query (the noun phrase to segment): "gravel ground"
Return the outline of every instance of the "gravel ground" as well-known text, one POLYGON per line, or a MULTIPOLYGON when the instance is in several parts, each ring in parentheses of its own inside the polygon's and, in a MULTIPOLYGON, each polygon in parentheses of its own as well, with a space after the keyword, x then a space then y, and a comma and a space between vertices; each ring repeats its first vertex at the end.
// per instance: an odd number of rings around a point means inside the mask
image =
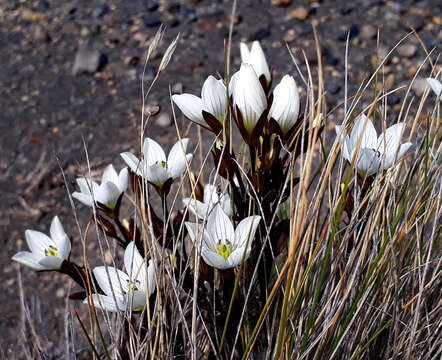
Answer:
MULTIPOLYGON (((164 0, 52 1, 0 0, 0 110, 0 144, 0 236, 5 249, 0 254, 2 289, 0 296, 0 355, 10 359, 24 357, 17 265, 11 263, 10 258, 24 243, 24 230, 30 228, 47 232, 53 215, 58 214, 73 240, 74 257, 79 255, 78 233, 63 178, 62 169, 72 192, 75 178, 86 172, 86 145, 93 173, 100 173, 105 165, 112 162, 118 167, 124 165, 118 154, 123 151, 135 151, 141 107, 141 79, 147 46, 161 23, 168 25, 161 50, 180 32, 180 40, 174 56, 148 100, 150 105, 160 105, 161 111, 151 120, 147 135, 166 145, 175 142, 176 136, 170 113, 169 85, 173 92, 185 91, 198 94, 202 83, 209 74, 224 73, 223 41, 227 37, 232 2, 219 0, 164 0)), ((436 0, 399 2, 371 0, 339 1, 241 0, 238 5, 233 36, 232 65, 235 70, 240 66, 238 41, 260 40, 274 71, 274 84, 287 72, 294 73, 299 85, 303 84, 290 59, 285 43, 292 49, 298 62, 301 63, 303 49, 315 73, 316 60, 312 23, 316 26, 323 54, 326 101, 329 109, 341 104, 344 96, 344 59, 346 34, 350 33, 349 68, 349 94, 354 94, 358 86, 374 69, 376 62, 376 32, 380 31, 379 53, 384 54, 410 31, 410 26, 415 29, 428 50, 436 47, 435 56, 439 52, 442 35, 442 3, 436 0)), ((41 346, 50 358, 62 358, 66 351, 64 336, 66 306, 82 309, 82 304, 66 302, 66 296, 72 284, 63 277, 49 273, 36 274, 24 267, 21 271, 26 299, 35 322, 35 331, 41 338, 41 346)), ((411 36, 391 57, 384 70, 385 88, 390 89, 409 84, 426 55, 416 37, 411 36)), ((409 95, 421 96, 425 87, 424 79, 431 69, 425 64, 409 95)), ((152 80, 163 53, 158 51, 146 68, 146 80, 152 80)), ((404 92, 389 96, 393 122, 404 92)), ((341 122, 342 106, 330 115, 327 129, 332 130, 335 121, 341 122)), ((85 226, 89 212, 78 205, 80 223, 85 226)), ((77 356, 85 343, 80 334, 75 340, 77 356)))

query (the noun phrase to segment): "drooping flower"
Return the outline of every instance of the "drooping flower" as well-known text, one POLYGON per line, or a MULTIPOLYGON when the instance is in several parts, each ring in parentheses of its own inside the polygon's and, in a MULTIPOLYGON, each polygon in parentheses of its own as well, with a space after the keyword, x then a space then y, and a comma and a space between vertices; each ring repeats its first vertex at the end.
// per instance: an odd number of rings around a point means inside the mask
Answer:
POLYGON ((202 241, 201 246, 201 256, 207 264, 218 269, 222 269, 233 268, 240 264, 245 252, 245 260, 249 256, 255 233, 261 218, 260 216, 251 216, 244 219, 239 223, 235 231, 231 221, 222 209, 220 205, 216 205, 209 215, 206 225, 199 225, 198 229, 195 223, 186 222, 185 224, 191 238, 195 242, 197 232, 200 240, 202 241))
POLYGON ((242 133, 243 137, 246 135, 250 136, 257 125, 267 107, 267 99, 254 70, 251 65, 243 63, 239 71, 235 76, 233 88, 233 97, 234 101, 233 105, 238 108, 240 114, 236 114, 236 120, 239 128, 242 133))
POLYGON ((227 110, 227 95, 225 86, 223 80, 218 80, 214 77, 210 75, 205 81, 202 88, 201 98, 194 95, 185 93, 180 95, 176 94, 171 97, 174 102, 188 119, 210 130, 218 131, 221 128, 226 116, 227 110))
POLYGON ((197 216, 201 219, 207 219, 207 217, 215 206, 219 204, 224 212, 228 216, 232 215, 230 195, 226 194, 222 194, 218 193, 216 186, 209 184, 205 184, 204 189, 203 202, 200 201, 193 198, 184 198, 183 202, 195 216, 197 216))
POLYGON ((427 78, 426 80, 427 82, 430 86, 435 94, 438 96, 440 102, 441 100, 442 102, 442 85, 440 81, 434 78, 427 78))
POLYGON ((62 262, 68 258, 71 250, 71 244, 69 239, 62 226, 58 216, 55 216, 52 221, 50 229, 50 237, 41 232, 33 230, 26 230, 25 235, 28 246, 31 252, 25 251, 20 251, 11 258, 13 260, 37 270, 56 270, 60 269, 62 262))
POLYGON ((149 138, 145 138, 143 146, 143 154, 144 160, 142 161, 130 152, 120 153, 123 159, 133 172, 140 176, 144 175, 149 182, 161 189, 166 182, 178 178, 186 169, 186 160, 189 164, 192 159, 192 154, 185 154, 186 148, 187 150, 188 139, 182 139, 182 142, 177 142, 172 148, 167 158, 161 146, 155 141, 149 138))
POLYGON ((299 93, 294 78, 289 75, 285 75, 280 82, 275 88, 273 92, 273 102, 268 114, 269 119, 272 118, 278 123, 283 135, 286 135, 296 123, 298 118, 300 105, 299 93))
POLYGON ((127 168, 122 169, 118 175, 113 165, 108 165, 104 171, 102 177, 101 185, 87 178, 77 178, 76 181, 80 189, 80 192, 74 192, 72 196, 87 206, 93 206, 95 200, 98 204, 103 205, 112 210, 114 210, 117 203, 122 193, 126 191, 128 186, 129 173, 127 168))
MULTIPOLYGON (((401 123, 394 124, 378 137, 375 129, 371 121, 365 115, 361 115, 354 125, 349 135, 346 135, 342 146, 343 157, 348 161, 352 162, 358 143, 360 143, 358 152, 356 156, 355 163, 358 172, 368 175, 374 174, 383 169, 387 170, 398 161, 402 159, 412 148, 413 144, 409 142, 400 143, 402 134, 405 124, 401 123)), ((336 132, 338 136, 343 137, 345 129, 342 126, 336 125, 336 132)))
MULTIPOLYGON (((120 270, 114 267, 109 267, 101 266, 94 268, 93 273, 100 288, 105 294, 92 294, 92 299, 95 307, 112 312, 123 311, 130 309, 134 311, 141 311, 146 304, 146 296, 150 296, 155 291, 154 266, 151 259, 148 266, 138 251, 133 241, 127 245, 124 255, 124 263, 126 272, 120 270)), ((88 299, 84 299, 84 303, 88 303, 88 299)))
POLYGON ((264 76, 267 87, 271 81, 271 76, 268 64, 267 63, 266 58, 259 41, 253 41, 250 51, 246 43, 241 42, 240 45, 241 60, 244 63, 250 64, 253 68, 258 78, 261 78, 261 76, 264 76))

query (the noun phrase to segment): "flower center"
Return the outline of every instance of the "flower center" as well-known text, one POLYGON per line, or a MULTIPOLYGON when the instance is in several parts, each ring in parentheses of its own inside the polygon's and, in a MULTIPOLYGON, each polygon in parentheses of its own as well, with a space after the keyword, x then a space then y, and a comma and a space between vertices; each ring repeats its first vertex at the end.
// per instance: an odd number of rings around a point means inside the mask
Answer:
POLYGON ((58 253, 58 249, 54 246, 52 245, 48 245, 50 246, 46 249, 45 250, 45 256, 52 256, 59 257, 58 253))
POLYGON ((165 161, 156 161, 156 164, 165 169, 167 169, 167 162, 165 161))
POLYGON ((232 245, 229 240, 222 241, 220 240, 216 246, 216 249, 219 255, 221 255, 226 261, 232 252, 232 245))
POLYGON ((136 280, 132 282, 128 280, 127 283, 127 293, 129 293, 133 292, 137 290, 139 290, 141 291, 140 285, 141 285, 139 280, 136 280))

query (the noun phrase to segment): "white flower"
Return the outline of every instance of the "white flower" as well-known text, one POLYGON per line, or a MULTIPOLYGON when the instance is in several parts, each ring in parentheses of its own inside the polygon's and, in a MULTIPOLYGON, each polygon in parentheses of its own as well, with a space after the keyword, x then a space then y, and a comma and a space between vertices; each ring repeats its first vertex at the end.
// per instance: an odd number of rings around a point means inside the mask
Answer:
MULTIPOLYGON (((259 216, 251 216, 244 219, 240 222, 235 231, 231 221, 222 209, 220 205, 217 205, 208 216, 207 224, 198 228, 198 237, 202 240, 201 249, 201 256, 207 264, 218 269, 222 269, 233 268, 240 264, 245 251, 245 259, 249 257, 253 239, 261 217, 259 216)), ((197 230, 195 223, 186 222, 185 224, 191 238, 195 242, 197 230)))
POLYGON ((243 123, 242 124, 247 133, 250 135, 267 106, 267 100, 263 89, 259 82, 258 78, 251 65, 243 63, 234 80, 233 91, 234 105, 237 106, 241 113, 243 123))
MULTIPOLYGON (((400 143, 402 134, 405 124, 401 123, 394 124, 378 137, 375 129, 371 121, 365 115, 361 115, 354 125, 349 135, 346 136, 342 146, 342 152, 345 159, 351 162, 355 153, 358 144, 360 141, 359 149, 355 161, 355 166, 359 172, 369 175, 376 173, 383 169, 387 170, 397 161, 401 160, 413 146, 411 142, 400 143)), ((342 126, 336 125, 336 133, 342 138, 345 130, 342 126)))
POLYGON ((273 92, 273 100, 272 105, 269 111, 269 118, 273 118, 279 125, 284 136, 290 130, 297 121, 300 107, 300 102, 298 90, 294 78, 289 75, 285 75, 280 82, 275 88, 273 92))
POLYGON ((210 128, 203 116, 203 111, 204 111, 212 115, 221 124, 224 122, 227 111, 227 95, 225 86, 223 80, 218 80, 214 77, 211 74, 205 81, 202 88, 201 98, 190 94, 173 95, 172 99, 188 119, 202 126, 210 129, 210 128))
MULTIPOLYGON (((150 296, 155 291, 154 266, 152 260, 149 261, 149 266, 146 267, 146 263, 135 246, 134 242, 130 242, 126 248, 124 255, 124 262, 126 273, 113 267, 109 267, 101 266, 94 268, 93 273, 100 288, 105 294, 92 294, 92 298, 95 307, 105 310, 115 312, 119 310, 124 311, 128 309, 139 311, 143 309, 146 304, 146 296, 150 296)), ((88 303, 88 299, 84 299, 84 303, 88 303)))
POLYGON ((197 216, 201 219, 206 219, 209 214, 214 207, 219 204, 227 216, 232 216, 231 203, 230 198, 228 194, 219 194, 215 185, 209 184, 205 184, 204 189, 203 202, 200 201, 193 198, 187 198, 183 199, 183 202, 195 216, 197 216))
POLYGON ((263 51, 259 42, 260 41, 253 41, 251 49, 249 52, 248 46, 244 43, 240 43, 240 47, 241 59, 243 63, 251 64, 257 75, 259 79, 263 74, 268 86, 271 80, 271 76, 264 52, 263 51))
POLYGON ((110 209, 115 209, 116 204, 121 194, 127 190, 129 175, 127 168, 122 169, 118 175, 113 165, 108 165, 104 171, 102 177, 101 185, 87 178, 77 178, 76 181, 80 189, 80 192, 74 192, 72 196, 87 206, 93 206, 94 200, 110 209))
POLYGON ((434 78, 427 78, 426 80, 428 84, 429 84, 433 91, 438 97, 441 102, 442 100, 442 86, 441 82, 434 78))
POLYGON ((182 139, 182 142, 177 142, 172 148, 167 158, 161 146, 156 142, 149 138, 145 138, 143 146, 143 151, 144 161, 140 161, 136 156, 129 152, 121 153, 121 156, 134 173, 140 176, 144 175, 149 182, 161 188, 167 180, 178 178, 186 169, 186 160, 189 164, 192 159, 192 154, 184 154, 187 148, 188 139, 182 139))
POLYGON ((50 229, 50 237, 38 231, 30 230, 26 230, 25 235, 28 246, 31 252, 23 251, 19 252, 12 257, 13 260, 37 270, 56 270, 60 268, 63 261, 67 259, 71 250, 71 243, 62 226, 58 217, 56 215, 52 221, 50 229))

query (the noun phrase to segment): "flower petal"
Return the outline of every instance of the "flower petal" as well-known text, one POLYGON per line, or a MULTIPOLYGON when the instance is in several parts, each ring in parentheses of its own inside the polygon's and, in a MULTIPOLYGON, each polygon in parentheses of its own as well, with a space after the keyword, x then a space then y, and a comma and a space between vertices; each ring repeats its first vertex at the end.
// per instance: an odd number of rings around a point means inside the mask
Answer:
POLYGON ((26 241, 31 252, 41 257, 45 257, 45 250, 52 246, 56 247, 55 242, 49 237, 41 232, 33 230, 26 230, 25 235, 26 241))
POLYGON ((243 63, 240 70, 234 86, 234 104, 238 107, 241 112, 244 123, 244 127, 249 134, 252 132, 257 122, 267 106, 267 100, 263 89, 254 70, 251 65, 243 63))
POLYGON ((184 204, 189 210, 192 214, 203 220, 207 218, 209 210, 209 209, 208 205, 192 198, 186 198, 182 200, 184 204))
POLYGON ((55 270, 60 268, 63 261, 65 261, 61 258, 56 256, 46 256, 42 258, 41 258, 39 262, 39 264, 43 266, 46 269, 51 270, 55 270))
POLYGON ((138 280, 142 288, 145 289, 146 287, 146 267, 144 259, 140 254, 138 250, 135 245, 134 240, 128 244, 124 253, 124 260, 125 268, 132 282, 138 280))
POLYGON ((142 177, 143 165, 137 157, 133 154, 129 152, 125 152, 120 154, 120 155, 123 159, 125 162, 134 173, 142 177))
POLYGON ((12 257, 12 260, 36 270, 42 270, 46 269, 39 263, 41 256, 37 255, 37 254, 25 251, 21 251, 17 253, 12 257))
MULTIPOLYGON (((199 223, 198 226, 198 237, 203 239, 203 246, 211 250, 216 252, 216 244, 215 240, 211 238, 209 231, 207 231, 206 227, 199 223)), ((193 243, 197 242, 196 241, 197 227, 197 223, 185 222, 185 225, 187 229, 189 236, 193 243)))
POLYGON ((152 260, 149 260, 149 264, 147 270, 147 292, 149 296, 154 292, 156 288, 155 277, 154 264, 152 260))
POLYGON ((227 261, 220 255, 216 252, 210 249, 203 246, 201 251, 201 255, 204 260, 208 265, 218 269, 226 269, 231 267, 227 261))
MULTIPOLYGON (((126 307, 126 306, 125 302, 121 299, 117 298, 117 304, 115 301, 113 297, 114 296, 110 296, 99 294, 92 294, 92 300, 94 304, 95 308, 101 309, 103 310, 112 312, 125 311, 126 307)), ((87 298, 82 302, 88 304, 88 300, 87 298)))
POLYGON ((377 148, 381 155, 381 162, 383 159, 384 154, 385 158, 384 168, 386 169, 390 168, 394 161, 397 152, 400 145, 402 134, 405 124, 403 123, 398 123, 389 127, 384 133, 380 135, 377 144, 377 148))
POLYGON ((410 142, 403 143, 400 147, 397 157, 397 161, 401 160, 401 159, 407 155, 415 149, 415 145, 414 144, 410 142))
POLYGON ((172 99, 179 108, 184 115, 190 120, 198 124, 203 126, 208 127, 208 125, 204 119, 202 113, 203 108, 203 104, 202 99, 194 95, 190 94, 184 94, 178 95, 176 94, 172 96, 172 99))
POLYGON ((240 42, 240 49, 241 61, 245 63, 247 63, 249 59, 250 53, 250 51, 246 43, 242 42, 240 42))
POLYGON ((91 180, 84 177, 79 177, 81 178, 77 178, 76 181, 78 185, 81 192, 86 194, 90 194, 91 193, 92 185, 91 180))
POLYGON ((209 215, 207 223, 207 228, 209 232, 215 243, 217 243, 220 241, 229 241, 233 245, 235 242, 235 232, 231 220, 227 216, 222 209, 220 205, 216 205, 209 215))
POLYGON ((230 196, 226 194, 222 194, 224 195, 221 195, 219 202, 223 210, 228 217, 232 216, 232 206, 230 196))
POLYGON ((183 162, 184 164, 184 169, 185 167, 185 156, 187 149, 189 139, 185 138, 184 138, 176 143, 175 143, 171 150, 170 150, 167 161, 168 168, 171 169, 175 167, 176 166, 181 167, 183 162))
POLYGON ((103 184, 101 184, 98 194, 95 194, 96 198, 96 201, 112 209, 114 208, 118 199, 121 194, 120 190, 116 184, 112 182, 107 182, 103 184))
POLYGON ((93 207, 94 203, 93 200, 92 195, 84 193, 77 192, 73 192, 75 193, 72 193, 72 197, 76 199, 85 205, 91 207, 93 207))
POLYGON ((266 58, 259 41, 254 41, 251 48, 249 57, 247 62, 252 65, 258 77, 264 75, 268 84, 271 79, 270 71, 267 63, 266 58))
POLYGON ((162 185, 171 177, 168 171, 163 167, 159 165, 155 164, 150 166, 146 169, 146 177, 149 182, 156 185, 160 186, 162 185))
POLYGON ((127 168, 125 168, 121 170, 118 176, 118 181, 117 183, 119 188, 121 192, 125 192, 127 190, 129 181, 129 172, 127 168))
POLYGON ((219 81, 214 77, 210 75, 206 80, 203 85, 202 90, 202 97, 203 109, 207 112, 211 114, 221 123, 223 122, 226 115, 227 109, 227 98, 226 89, 223 83, 219 81))
POLYGON ((63 227, 58 217, 59 216, 55 216, 52 221, 50 229, 50 234, 52 239, 55 243, 58 251, 58 254, 61 259, 67 259, 70 253, 71 249, 71 245, 70 240, 68 236, 65 232, 63 227))
POLYGON ((339 141, 343 141, 341 140, 344 139, 341 149, 343 157, 348 161, 351 162, 350 154, 349 153, 347 144, 348 140, 348 136, 346 134, 345 130, 345 126, 341 125, 335 125, 335 129, 336 133, 339 138, 339 141))
POLYGON ((442 86, 441 82, 436 79, 432 78, 427 78, 426 80, 428 84, 429 84, 433 91, 439 98, 440 101, 442 101, 442 86))
POLYGON ((144 160, 147 166, 148 166, 161 162, 166 162, 166 156, 162 147, 154 140, 150 138, 145 138, 143 146, 143 150, 144 160))
POLYGON ((107 295, 113 297, 113 291, 116 298, 124 298, 124 292, 128 292, 128 284, 130 283, 130 279, 128 275, 122 271, 113 267, 106 267, 109 273, 109 277, 107 273, 105 266, 101 266, 93 268, 93 273, 98 284, 102 291, 107 295))
POLYGON ((250 248, 253 240, 255 236, 255 233, 261 219, 261 217, 256 215, 254 216, 250 216, 242 220, 238 225, 235 231, 235 242, 233 247, 234 249, 244 247, 248 240, 248 247, 250 248))
POLYGON ((169 172, 172 178, 175 179, 177 178, 185 172, 187 167, 186 163, 190 165, 191 161, 192 161, 193 155, 191 154, 187 154, 185 158, 183 157, 174 161, 173 161, 172 165, 169 166, 169 172))
POLYGON ((297 121, 299 113, 300 104, 299 95, 295 81, 293 77, 289 75, 285 75, 280 82, 275 88, 273 92, 273 102, 269 112, 269 118, 272 118, 277 121, 284 135, 292 128, 297 121))
POLYGON ((246 252, 244 260, 245 261, 247 260, 250 254, 250 247, 246 250, 245 246, 236 249, 231 253, 227 260, 227 262, 230 266, 231 267, 235 267, 241 264, 241 263, 244 253, 245 250, 246 252))
POLYGON ((118 184, 118 175, 115 169, 112 164, 109 164, 105 169, 102 176, 101 184, 108 182, 111 182, 115 184, 118 184))
POLYGON ((364 148, 359 150, 356 161, 356 166, 358 171, 368 175, 371 175, 379 171, 381 164, 381 159, 378 155, 376 150, 369 148, 364 148))
POLYGON ((354 156, 354 152, 360 140, 359 149, 368 148, 373 149, 377 149, 377 134, 372 122, 372 121, 363 114, 358 118, 352 129, 349 137, 349 141, 347 144, 350 156, 353 157, 354 156))

